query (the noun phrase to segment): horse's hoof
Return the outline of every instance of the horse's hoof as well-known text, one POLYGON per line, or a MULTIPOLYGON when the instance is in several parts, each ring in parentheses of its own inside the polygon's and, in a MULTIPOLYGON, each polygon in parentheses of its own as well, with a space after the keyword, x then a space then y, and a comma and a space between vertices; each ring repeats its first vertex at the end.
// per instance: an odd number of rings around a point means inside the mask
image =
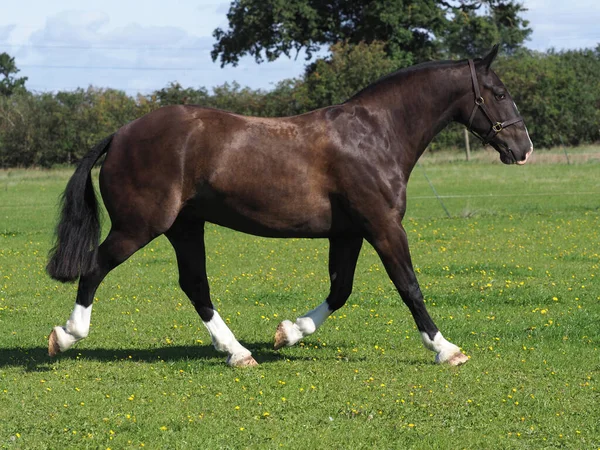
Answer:
POLYGON ((445 362, 451 366, 458 366, 463 364, 467 362, 469 358, 467 356, 460 352, 458 352, 451 356, 451 357, 445 362))
POLYGON ((253 359, 252 355, 249 355, 245 357, 237 360, 232 361, 231 359, 228 360, 228 364, 232 367, 239 367, 237 368, 245 367, 249 367, 258 366, 258 364, 254 358, 253 359))
POLYGON ((60 353, 60 349, 57 336, 55 330, 53 329, 49 336, 48 341, 48 356, 53 357, 60 353))
POLYGON ((287 334, 285 321, 279 324, 276 330, 275 336, 274 349, 277 350, 289 344, 288 338, 288 334, 287 334))

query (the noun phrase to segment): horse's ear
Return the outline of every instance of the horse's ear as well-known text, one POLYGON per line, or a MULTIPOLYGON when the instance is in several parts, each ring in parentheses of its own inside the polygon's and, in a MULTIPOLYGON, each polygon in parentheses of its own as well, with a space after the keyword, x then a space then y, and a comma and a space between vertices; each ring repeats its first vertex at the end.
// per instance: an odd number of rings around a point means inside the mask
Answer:
POLYGON ((487 70, 489 70, 492 63, 495 59, 498 53, 499 48, 499 44, 495 44, 491 50, 487 55, 482 58, 481 63, 483 67, 487 70))

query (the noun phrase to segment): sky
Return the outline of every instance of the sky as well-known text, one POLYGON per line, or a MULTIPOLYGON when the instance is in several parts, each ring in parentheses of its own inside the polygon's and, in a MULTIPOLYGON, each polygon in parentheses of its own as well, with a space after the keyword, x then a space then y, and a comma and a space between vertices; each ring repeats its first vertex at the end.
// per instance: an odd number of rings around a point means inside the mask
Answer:
MULTIPOLYGON (((280 80, 301 75, 306 62, 302 54, 295 59, 281 57, 276 62, 257 64, 252 57, 242 58, 238 66, 221 68, 219 62, 213 62, 209 54, 215 41, 212 35, 215 28, 227 28, 227 13, 230 2, 215 0, 181 0, 169 2, 162 0, 51 0, 27 0, 6 2, 0 8, 0 53, 6 52, 15 57, 20 76, 28 76, 27 89, 35 91, 69 90, 90 85, 120 89, 132 95, 138 92, 145 94, 164 87, 170 82, 177 81, 185 87, 211 87, 232 81, 256 89, 270 89, 280 80)), ((595 48, 600 42, 600 5, 597 0, 524 0, 523 4, 529 10, 524 14, 534 32, 525 46, 534 50, 595 48)))

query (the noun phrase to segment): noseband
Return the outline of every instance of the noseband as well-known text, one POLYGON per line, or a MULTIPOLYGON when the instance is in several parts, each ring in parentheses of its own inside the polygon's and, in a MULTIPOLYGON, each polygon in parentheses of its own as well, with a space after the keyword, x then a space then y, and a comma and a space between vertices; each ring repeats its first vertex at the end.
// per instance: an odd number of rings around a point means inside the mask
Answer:
POLYGON ((516 123, 523 121, 522 117, 518 116, 514 118, 501 122, 494 120, 486 105, 484 99, 481 95, 473 60, 469 59, 468 61, 475 95, 475 105, 470 116, 468 126, 468 130, 480 139, 484 145, 488 144, 497 134, 505 128, 516 123), (472 123, 476 113, 479 107, 492 125, 490 130, 485 137, 475 132, 472 128, 472 123))

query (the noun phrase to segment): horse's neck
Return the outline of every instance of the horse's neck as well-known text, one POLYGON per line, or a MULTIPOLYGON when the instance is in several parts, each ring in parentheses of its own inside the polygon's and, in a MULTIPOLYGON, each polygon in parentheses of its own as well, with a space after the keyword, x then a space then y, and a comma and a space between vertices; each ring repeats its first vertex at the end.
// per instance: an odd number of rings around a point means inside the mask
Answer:
POLYGON ((468 87, 462 80, 455 66, 446 66, 439 68, 413 72, 407 76, 399 76, 397 80, 391 79, 379 86, 375 85, 369 94, 360 99, 363 104, 367 104, 372 108, 387 110, 390 120, 389 129, 391 141, 397 143, 397 150, 401 152, 415 164, 434 137, 454 119, 457 114, 460 101, 467 93, 468 87))

